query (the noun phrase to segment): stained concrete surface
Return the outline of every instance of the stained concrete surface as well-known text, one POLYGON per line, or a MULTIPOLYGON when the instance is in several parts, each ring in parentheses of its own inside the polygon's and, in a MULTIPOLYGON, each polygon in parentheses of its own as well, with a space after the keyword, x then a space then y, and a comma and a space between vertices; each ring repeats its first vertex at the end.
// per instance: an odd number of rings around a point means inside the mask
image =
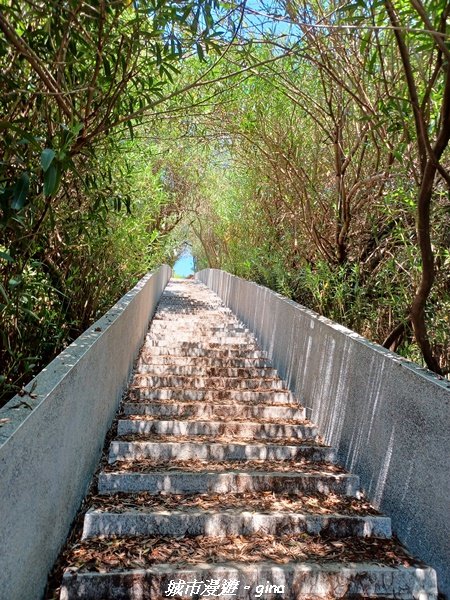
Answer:
POLYGON ((26 388, 28 395, 15 397, 0 410, 0 419, 4 419, 0 434, 0 600, 34 600, 42 596, 50 570, 68 533, 71 523, 84 496, 101 454, 104 438, 117 409, 122 393, 128 382, 134 360, 142 343, 155 308, 170 276, 170 267, 165 266, 145 277, 107 313, 55 359, 26 388))
POLYGON ((440 590, 450 598, 450 383, 353 332, 266 288, 216 269, 207 269, 196 274, 196 278, 210 287, 255 335, 281 376, 307 409, 307 416, 317 424, 327 443, 338 448, 339 456, 345 467, 361 477, 361 483, 372 502, 392 518, 393 529, 400 539, 412 552, 437 570, 440 590))

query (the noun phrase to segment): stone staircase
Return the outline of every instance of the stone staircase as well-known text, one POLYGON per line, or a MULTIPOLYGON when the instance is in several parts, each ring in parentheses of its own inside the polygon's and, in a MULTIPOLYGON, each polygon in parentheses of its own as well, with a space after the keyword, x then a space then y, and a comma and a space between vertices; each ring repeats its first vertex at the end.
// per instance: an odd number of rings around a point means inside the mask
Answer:
POLYGON ((98 494, 90 499, 91 506, 85 515, 82 538, 69 549, 60 599, 114 599, 153 600, 165 598, 279 599, 388 598, 432 600, 437 597, 435 572, 412 558, 391 536, 390 519, 378 514, 360 494, 358 477, 347 473, 336 464, 336 451, 322 443, 315 425, 305 418, 305 412, 275 372, 249 332, 208 288, 194 281, 170 282, 162 298, 137 364, 135 375, 117 422, 117 431, 98 478, 98 494))

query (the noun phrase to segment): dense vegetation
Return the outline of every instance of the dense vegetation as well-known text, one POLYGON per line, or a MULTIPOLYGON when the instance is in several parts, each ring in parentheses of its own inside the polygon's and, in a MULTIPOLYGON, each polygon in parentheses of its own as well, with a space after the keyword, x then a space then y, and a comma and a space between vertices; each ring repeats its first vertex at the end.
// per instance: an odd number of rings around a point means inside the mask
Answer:
POLYGON ((198 265, 218 267, 261 282, 416 360, 422 360, 437 373, 448 373, 450 362, 450 169, 448 146, 450 135, 450 56, 449 3, 442 0, 396 0, 313 3, 296 0, 271 3, 216 4, 209 0, 140 2, 1 0, 0 31, 1 90, 0 235, 0 397, 9 398, 46 362, 102 313, 147 270, 172 258, 185 239, 192 241, 198 265))

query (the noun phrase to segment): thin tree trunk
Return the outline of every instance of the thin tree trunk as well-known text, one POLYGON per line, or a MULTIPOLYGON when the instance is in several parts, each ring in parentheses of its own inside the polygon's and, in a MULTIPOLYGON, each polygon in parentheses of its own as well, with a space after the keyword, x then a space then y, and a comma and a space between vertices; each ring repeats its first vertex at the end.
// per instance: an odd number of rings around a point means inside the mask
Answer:
MULTIPOLYGON (((450 87, 449 66, 447 66, 443 99, 441 110, 441 120, 435 144, 431 147, 424 117, 425 107, 420 104, 413 71, 403 33, 399 28, 399 20, 391 0, 383 0, 392 25, 396 28, 394 33, 402 61, 410 100, 413 110, 416 131, 418 151, 421 167, 421 182, 418 194, 416 224, 417 236, 422 265, 421 278, 411 305, 408 317, 411 321, 415 339, 429 368, 439 374, 442 373, 439 363, 433 353, 428 334, 425 317, 425 308, 435 279, 434 256, 431 241, 430 223, 434 181, 438 169, 442 169, 439 161, 450 140, 450 87)), ((400 334, 397 330, 402 325, 396 327, 385 341, 385 346, 389 342, 394 343, 393 337, 395 333, 400 334)))
POLYGON ((409 317, 406 322, 402 322, 397 325, 389 334, 384 340, 382 345, 386 348, 390 350, 395 352, 403 341, 405 334, 407 325, 410 321, 409 317))
POLYGON ((341 265, 345 263, 347 258, 346 229, 348 225, 347 221, 346 200, 346 194, 344 178, 343 164, 345 159, 343 151, 342 128, 342 121, 341 117, 336 125, 334 145, 335 147, 335 173, 336 183, 337 201, 336 230, 335 234, 336 248, 336 255, 337 263, 341 265))
POLYGON ((423 177, 418 199, 417 226, 418 243, 421 255, 422 263, 421 279, 411 306, 410 316, 416 341, 421 349, 424 359, 428 367, 437 373, 441 372, 438 361, 433 354, 427 331, 425 319, 425 307, 435 279, 434 256, 431 243, 430 222, 431 204, 436 167, 429 159, 423 177))
POLYGON ((443 374, 437 360, 433 355, 427 332, 425 320, 425 306, 435 278, 434 257, 431 241, 430 228, 430 216, 434 182, 440 159, 450 140, 450 67, 447 66, 444 94, 442 105, 440 129, 435 143, 428 158, 424 171, 418 199, 417 226, 418 243, 421 252, 422 264, 422 272, 421 279, 411 306, 411 319, 416 339, 422 351, 425 360, 428 367, 439 374, 443 374))

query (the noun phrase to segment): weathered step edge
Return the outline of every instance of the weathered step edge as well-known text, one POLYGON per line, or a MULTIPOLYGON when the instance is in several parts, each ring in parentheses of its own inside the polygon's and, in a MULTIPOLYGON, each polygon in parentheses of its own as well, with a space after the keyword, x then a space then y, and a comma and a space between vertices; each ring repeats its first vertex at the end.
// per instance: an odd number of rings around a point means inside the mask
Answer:
POLYGON ((267 359, 267 354, 260 350, 245 349, 244 344, 240 349, 238 346, 229 348, 221 349, 220 344, 209 348, 199 348, 194 343, 189 346, 144 346, 143 353, 148 356, 173 356, 200 357, 223 358, 261 359, 267 359))
MULTIPOLYGON (((312 563, 281 564, 261 563, 246 565, 231 563, 220 565, 199 564, 194 567, 178 568, 171 564, 161 564, 150 569, 108 573, 65 573, 63 579, 60 600, 98 600, 103 597, 111 600, 143 598, 147 600, 159 600, 170 597, 167 593, 170 581, 199 582, 205 584, 211 580, 232 580, 240 582, 236 594, 221 594, 222 600, 253 600, 257 595, 265 600, 287 600, 343 598, 347 599, 360 597, 373 598, 378 596, 400 600, 437 600, 436 574, 432 568, 418 566, 408 567, 389 567, 376 564, 350 563, 345 566, 341 563, 331 563, 320 565, 312 563), (262 585, 266 589, 267 584, 278 587, 260 595, 262 585)), ((177 597, 193 597, 191 589, 186 588, 186 593, 180 593, 177 597)))
POLYGON ((252 444, 193 442, 155 442, 139 441, 133 442, 113 441, 110 446, 108 460, 110 464, 120 460, 139 460, 149 458, 155 460, 202 460, 225 461, 262 460, 275 460, 284 461, 304 459, 311 461, 332 463, 336 463, 336 449, 329 447, 307 444, 296 446, 269 444, 252 444))
POLYGON ((141 387, 203 389, 256 390, 261 389, 270 390, 281 390, 286 389, 285 385, 281 379, 277 378, 262 377, 252 378, 245 377, 203 376, 197 376, 175 375, 170 374, 162 375, 154 375, 144 374, 137 372, 134 377, 133 384, 141 387))
POLYGON ((221 367, 205 365, 198 366, 190 365, 180 365, 168 364, 164 365, 148 364, 138 364, 136 371, 136 376, 141 376, 148 375, 161 377, 165 377, 169 376, 197 378, 214 377, 222 377, 231 378, 235 377, 250 378, 266 378, 273 379, 277 377, 277 371, 268 367, 261 368, 255 367, 221 367))
POLYGON ((144 350, 138 360, 137 365, 138 371, 144 365, 155 365, 202 366, 207 366, 223 368, 229 367, 236 368, 270 368, 270 361, 266 358, 236 358, 230 357, 221 359, 208 356, 196 357, 165 355, 150 355, 144 350))
POLYGON ((102 494, 145 492, 156 494, 162 492, 178 494, 207 493, 233 493, 251 491, 270 491, 287 493, 298 492, 310 492, 333 493, 353 497, 359 497, 359 477, 351 474, 321 474, 274 472, 224 472, 154 471, 149 473, 131 472, 101 472, 98 481, 98 492, 102 494))
POLYGON ((232 400, 236 402, 250 402, 278 404, 296 406, 299 404, 290 391, 286 390, 269 391, 239 390, 207 390, 185 389, 160 388, 151 390, 144 388, 129 387, 129 394, 130 398, 134 398, 140 401, 163 400, 184 401, 182 400, 212 402, 224 400, 232 400))
POLYGON ((260 404, 259 406, 251 405, 225 404, 206 404, 202 402, 187 402, 176 404, 169 404, 125 402, 123 405, 123 413, 126 415, 147 415, 163 417, 177 417, 187 415, 198 418, 202 417, 209 420, 214 420, 214 417, 226 417, 231 420, 236 417, 251 419, 258 418, 266 419, 299 420, 305 419, 306 411, 304 407, 267 406, 260 404))
POLYGON ((249 421, 200 421, 178 420, 118 420, 117 436, 121 436, 137 434, 148 434, 187 435, 191 436, 202 435, 232 435, 236 438, 253 436, 260 439, 269 438, 281 438, 312 439, 318 435, 317 427, 310 424, 303 424, 293 425, 278 423, 260 423, 249 421))
POLYGON ((183 512, 179 511, 159 511, 114 513, 100 510, 90 510, 85 515, 82 539, 97 537, 113 537, 124 536, 128 537, 145 536, 208 536, 223 537, 237 535, 251 535, 255 533, 266 533, 274 535, 290 534, 295 535, 306 533, 313 535, 325 535, 336 539, 350 536, 365 537, 390 538, 392 534, 391 529, 391 522, 388 517, 369 515, 309 514, 273 512, 269 514, 250 511, 228 511, 224 512, 196 511, 183 512))

